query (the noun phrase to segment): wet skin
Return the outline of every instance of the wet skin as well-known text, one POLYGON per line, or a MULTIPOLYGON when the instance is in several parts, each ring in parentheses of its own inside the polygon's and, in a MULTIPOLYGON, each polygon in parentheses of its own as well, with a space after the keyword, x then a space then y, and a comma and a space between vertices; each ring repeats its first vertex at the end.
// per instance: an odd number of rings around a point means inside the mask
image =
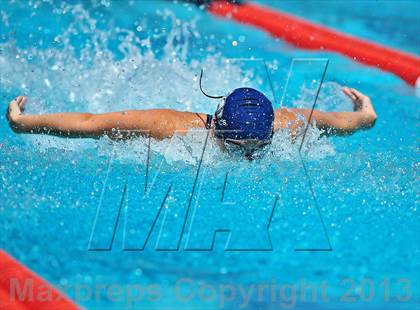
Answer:
MULTIPOLYGON (((13 131, 17 133, 36 134, 45 134, 75 138, 98 138, 105 136, 115 139, 122 139, 133 136, 149 136, 159 140, 170 138, 175 134, 185 134, 192 128, 205 128, 204 120, 208 117, 202 113, 184 112, 167 109, 133 110, 100 114, 82 113, 67 113, 32 115, 24 114, 27 97, 20 96, 10 102, 6 116, 13 131)), ((317 110, 301 109, 290 109, 282 108, 275 111, 275 118, 273 126, 274 132, 282 128, 288 128, 292 138, 298 133, 309 120, 317 127, 329 134, 350 134, 360 129, 366 129, 372 127, 376 120, 376 114, 369 97, 352 88, 343 87, 342 91, 353 101, 354 112, 325 112, 317 110)), ((250 143, 253 141, 235 141, 239 143, 250 143)), ((211 135, 214 136, 214 127, 211 125, 211 135)))

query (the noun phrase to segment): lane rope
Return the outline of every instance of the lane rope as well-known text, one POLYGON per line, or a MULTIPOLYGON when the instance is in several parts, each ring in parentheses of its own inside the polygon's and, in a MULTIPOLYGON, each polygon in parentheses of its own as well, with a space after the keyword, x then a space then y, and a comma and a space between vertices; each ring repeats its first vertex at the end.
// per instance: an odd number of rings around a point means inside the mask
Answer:
POLYGON ((236 21, 256 27, 297 47, 314 50, 326 50, 336 52, 349 57, 355 61, 390 72, 398 76, 411 85, 420 87, 420 57, 408 53, 384 46, 362 39, 351 36, 282 12, 248 2, 240 4, 235 4, 219 0, 210 3, 208 7, 208 11, 215 15, 222 17, 226 17, 236 21))
POLYGON ((44 280, 12 257, 4 251, 0 249, 0 308, 5 309, 28 310, 28 309, 47 310, 51 309, 58 310, 79 310, 80 308, 60 292, 54 288, 44 280))

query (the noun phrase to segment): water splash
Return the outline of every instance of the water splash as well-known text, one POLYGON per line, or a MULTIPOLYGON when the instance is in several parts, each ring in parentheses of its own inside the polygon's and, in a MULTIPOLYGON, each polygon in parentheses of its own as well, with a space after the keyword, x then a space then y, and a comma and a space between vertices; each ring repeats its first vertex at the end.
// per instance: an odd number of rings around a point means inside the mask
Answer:
MULTIPOLYGON (((188 22, 182 22, 170 11, 156 12, 162 23, 170 23, 168 29, 162 27, 158 32, 144 33, 147 28, 147 21, 139 21, 135 31, 116 27, 99 27, 100 21, 96 20, 82 5, 72 5, 63 3, 53 8, 55 14, 71 17, 66 29, 53 38, 53 45, 45 48, 35 46, 20 48, 13 39, 1 44, 0 65, 2 72, 0 83, 5 94, 25 94, 29 96, 27 113, 51 113, 65 111, 86 111, 97 113, 121 110, 157 108, 170 108, 178 110, 213 113, 217 102, 203 97, 198 86, 198 75, 202 67, 206 72, 203 83, 210 93, 226 93, 239 85, 261 88, 262 81, 266 78, 258 75, 257 71, 242 68, 240 62, 231 62, 216 51, 209 53, 202 59, 192 59, 191 52, 193 43, 201 39, 194 19, 188 22)), ((183 137, 175 137, 174 141, 152 142, 152 151, 162 155, 170 162, 182 161, 195 164, 201 153, 203 138, 198 139, 197 132, 191 132, 183 137)), ((92 141, 72 140, 41 136, 24 136, 25 142, 36 145, 40 150, 57 149, 76 151, 99 146, 102 152, 109 151, 110 140, 104 139, 98 144, 92 141)), ((286 130, 276 134, 269 152, 269 158, 275 161, 296 158, 296 146, 291 143, 286 130)), ((321 158, 334 154, 334 147, 326 139, 319 139, 320 132, 312 128, 307 137, 313 158, 321 158)), ((120 143, 117 148, 121 154, 118 158, 130 157, 135 160, 139 159, 138 150, 146 150, 147 140, 141 138, 135 141, 120 143)), ((212 163, 224 157, 214 143, 210 143, 206 155, 213 157, 212 163)), ((307 100, 305 89, 296 104, 300 105, 307 100)), ((2 11, 2 17, 5 28, 9 27, 8 18, 2 11)), ((330 101, 333 94, 324 101, 330 101)))
MULTIPOLYGON (((342 86, 335 82, 325 82, 322 86, 315 108, 324 111, 353 111, 353 106, 352 102, 341 90, 342 86)), ((293 106, 297 108, 311 108, 315 97, 318 81, 312 81, 309 85, 305 84, 301 87, 299 95, 296 100, 293 101, 293 106)))

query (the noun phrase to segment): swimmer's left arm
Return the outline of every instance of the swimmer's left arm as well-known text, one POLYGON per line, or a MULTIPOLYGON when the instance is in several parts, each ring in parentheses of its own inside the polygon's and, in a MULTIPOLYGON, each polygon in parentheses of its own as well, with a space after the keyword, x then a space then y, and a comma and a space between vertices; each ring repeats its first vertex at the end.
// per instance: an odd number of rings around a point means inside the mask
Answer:
POLYGON ((367 129, 373 127, 377 118, 377 116, 369 97, 354 89, 345 87, 344 86, 343 91, 353 102, 354 106, 354 112, 325 112, 317 110, 313 110, 311 116, 311 110, 307 109, 291 109, 290 111, 305 117, 307 121, 315 121, 317 127, 326 131, 327 134, 350 134, 360 129, 367 129))
POLYGON ((108 136, 113 139, 122 139, 137 135, 148 136, 157 139, 163 139, 172 137, 177 132, 185 132, 191 127, 197 127, 198 121, 195 113, 178 111, 167 109, 136 110, 115 112, 101 114, 81 113, 66 113, 31 115, 23 114, 26 101, 26 97, 20 96, 14 100, 10 104, 6 115, 11 127, 16 133, 45 134, 75 138, 99 138, 103 136, 108 136))

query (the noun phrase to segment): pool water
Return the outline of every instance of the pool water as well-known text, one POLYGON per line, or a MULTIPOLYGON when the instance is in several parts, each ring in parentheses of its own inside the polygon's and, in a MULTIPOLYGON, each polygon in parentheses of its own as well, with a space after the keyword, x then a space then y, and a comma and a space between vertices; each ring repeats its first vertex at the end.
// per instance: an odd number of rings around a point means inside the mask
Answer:
MULTIPOLYGON (((0 173, 0 247, 59 288, 80 305, 89 309, 122 308, 153 309, 276 309, 280 308, 311 309, 361 308, 366 309, 418 309, 420 301, 420 230, 418 196, 419 181, 418 144, 419 100, 414 90, 396 76, 354 63, 349 59, 333 53, 298 50, 257 30, 215 17, 192 5, 167 1, 33 1, 0 1, 0 4, 0 173), (210 94, 225 94, 236 87, 249 86, 262 90, 278 106, 311 108, 326 60, 330 60, 317 104, 318 109, 329 111, 352 110, 351 102, 339 91, 342 84, 354 87, 370 96, 379 117, 375 127, 348 137, 325 138, 317 129, 309 129, 299 156, 299 143, 291 144, 285 131, 277 133, 271 146, 261 159, 250 162, 223 153, 200 131, 162 142, 144 139, 115 143, 105 138, 98 140, 72 140, 43 136, 16 135, 9 128, 4 115, 9 101, 21 93, 28 96, 27 113, 51 113, 61 111, 86 111, 98 113, 126 109, 166 108, 213 113, 219 102, 203 97, 198 88, 199 70, 204 69, 203 85, 210 94), (308 286, 316 287, 314 299, 308 286), (264 61, 273 84, 271 89, 264 61), (110 296, 108 289, 121 290, 110 296)), ((359 36, 416 54, 420 54, 418 1, 404 1, 346 2, 267 1, 259 2, 359 36)))

